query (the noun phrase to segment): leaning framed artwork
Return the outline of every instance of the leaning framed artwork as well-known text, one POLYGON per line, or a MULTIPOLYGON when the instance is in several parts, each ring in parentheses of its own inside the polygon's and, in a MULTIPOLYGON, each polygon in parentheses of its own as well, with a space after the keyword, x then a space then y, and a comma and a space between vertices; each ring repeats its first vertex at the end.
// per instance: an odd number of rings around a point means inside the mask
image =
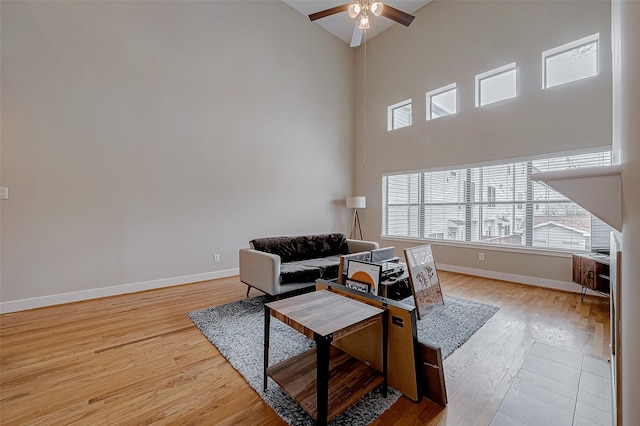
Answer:
POLYGON ((347 274, 349 263, 354 260, 368 262, 371 260, 371 251, 364 251, 366 252, 361 252, 343 255, 340 258, 338 281, 336 281, 340 284, 344 284, 344 280, 347 278, 347 274))
POLYGON ((444 306, 444 302, 441 288, 434 259, 430 244, 406 249, 405 248, 404 253, 409 274, 410 281, 418 318, 421 319, 438 309, 444 306))
POLYGON ((375 264, 368 262, 352 260, 348 263, 347 277, 347 281, 352 283, 357 282, 368 285, 368 292, 375 295, 379 295, 379 289, 381 280, 382 266, 381 264, 375 264))

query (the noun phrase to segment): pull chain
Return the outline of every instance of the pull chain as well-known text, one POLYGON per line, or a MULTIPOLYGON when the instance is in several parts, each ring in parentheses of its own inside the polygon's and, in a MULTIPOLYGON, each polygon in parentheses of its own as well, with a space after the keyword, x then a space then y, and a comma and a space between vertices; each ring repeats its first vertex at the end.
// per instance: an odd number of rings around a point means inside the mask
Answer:
POLYGON ((367 140, 366 136, 367 126, 367 122, 366 118, 367 110, 366 112, 367 106, 367 30, 365 27, 364 32, 364 92, 363 115, 363 167, 366 168, 366 146, 367 140))

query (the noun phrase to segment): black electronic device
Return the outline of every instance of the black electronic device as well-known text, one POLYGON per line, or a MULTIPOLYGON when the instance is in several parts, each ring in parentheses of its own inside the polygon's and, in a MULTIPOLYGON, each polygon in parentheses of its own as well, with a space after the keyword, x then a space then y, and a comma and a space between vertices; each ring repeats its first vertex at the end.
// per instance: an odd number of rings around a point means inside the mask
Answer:
POLYGON ((405 264, 403 263, 392 261, 387 262, 381 262, 382 268, 382 279, 386 281, 392 279, 397 278, 404 274, 405 268, 405 264))
MULTIPOLYGON (((388 247, 372 250, 371 251, 371 262, 373 263, 386 262, 391 261, 394 257, 394 247, 388 247)), ((396 260, 400 258, 395 257, 396 260)))

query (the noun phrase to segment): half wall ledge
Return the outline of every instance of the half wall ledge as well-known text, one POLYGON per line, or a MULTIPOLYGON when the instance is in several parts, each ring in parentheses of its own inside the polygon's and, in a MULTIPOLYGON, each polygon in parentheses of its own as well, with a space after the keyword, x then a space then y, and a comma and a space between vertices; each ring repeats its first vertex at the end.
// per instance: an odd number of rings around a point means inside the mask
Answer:
POLYGON ((542 183, 559 192, 597 217, 620 232, 622 228, 621 195, 621 166, 616 164, 611 166, 600 166, 556 171, 532 173, 531 179, 542 183))

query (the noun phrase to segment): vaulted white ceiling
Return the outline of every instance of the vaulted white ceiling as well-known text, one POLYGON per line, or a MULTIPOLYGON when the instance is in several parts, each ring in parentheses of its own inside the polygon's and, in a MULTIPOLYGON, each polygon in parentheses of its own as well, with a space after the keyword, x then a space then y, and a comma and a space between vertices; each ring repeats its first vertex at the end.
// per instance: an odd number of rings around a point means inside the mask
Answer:
MULTIPOLYGON (((311 25, 319 25, 345 42, 345 43, 350 44, 355 24, 355 20, 349 17, 348 13, 344 12, 313 21, 308 23, 311 25)), ((352 2, 349 0, 282 0, 293 8, 306 16, 312 13, 320 11, 336 6, 352 2)), ((412 14, 432 0, 383 0, 383 3, 403 11, 412 14)), ((367 31, 366 39, 370 39, 393 25, 403 25, 398 24, 393 21, 382 16, 377 17, 370 14, 370 27, 367 31)))

